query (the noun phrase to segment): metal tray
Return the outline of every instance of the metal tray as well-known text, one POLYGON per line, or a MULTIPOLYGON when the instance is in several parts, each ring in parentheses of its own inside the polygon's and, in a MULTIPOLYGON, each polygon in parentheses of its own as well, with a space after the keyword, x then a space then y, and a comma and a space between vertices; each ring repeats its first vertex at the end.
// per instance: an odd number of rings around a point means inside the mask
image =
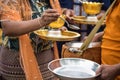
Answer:
POLYGON ((72 31, 61 31, 61 35, 60 36, 56 34, 52 36, 49 36, 49 30, 45 29, 41 30, 34 31, 34 33, 40 36, 40 38, 47 40, 58 41, 69 41, 73 40, 78 37, 80 36, 80 34, 72 31))
POLYGON ((62 59, 57 59, 50 62, 49 61, 48 68, 49 70, 59 78, 61 79, 59 80, 101 80, 97 78, 99 78, 98 76, 101 74, 96 74, 96 72, 95 74, 96 70, 101 66, 95 62, 85 59, 79 58, 60 58, 62 59))
MULTIPOLYGON (((71 19, 75 20, 73 21, 79 24, 87 24, 96 25, 99 20, 94 19, 93 17, 93 20, 91 16, 91 19, 86 18, 88 17, 84 18, 74 17, 71 19)), ((105 19, 103 23, 102 25, 106 24, 105 23, 105 19)), ((83 17, 84 17, 84 16, 83 15, 83 17)))

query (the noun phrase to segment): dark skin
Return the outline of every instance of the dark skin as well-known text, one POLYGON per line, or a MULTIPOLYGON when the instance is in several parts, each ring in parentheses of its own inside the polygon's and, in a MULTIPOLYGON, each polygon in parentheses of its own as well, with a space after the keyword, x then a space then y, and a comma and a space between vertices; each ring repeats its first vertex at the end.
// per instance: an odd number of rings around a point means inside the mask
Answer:
POLYGON ((73 10, 69 9, 68 10, 66 9, 67 10, 62 13, 67 15, 65 16, 68 18, 66 18, 69 23, 74 23, 74 21, 70 18, 76 15, 75 14, 73 10))
POLYGON ((57 19, 60 15, 56 10, 52 9, 49 9, 45 11, 41 17, 31 20, 25 21, 14 21, 10 20, 2 23, 2 28, 5 35, 12 36, 18 36, 23 34, 28 33, 32 31, 36 30, 46 25, 47 25, 52 22, 56 20, 57 20, 57 19))
POLYGON ((102 80, 115 80, 115 79, 119 74, 120 76, 120 64, 117 64, 113 65, 101 65, 100 68, 95 72, 98 73, 96 74, 101 73, 101 77, 100 75, 101 79, 102 80))
MULTIPOLYGON (((40 17, 32 20, 24 21, 15 21, 9 20, 5 22, 2 22, 2 29, 5 35, 10 36, 18 36, 31 32, 41 28, 42 27, 47 25, 56 20, 57 20, 57 18, 61 15, 54 9, 49 9, 45 11, 44 11, 43 15, 40 17)), ((74 13, 71 12, 71 10, 66 10, 64 11, 65 13, 64 14, 68 16, 68 20, 70 20, 69 16, 74 13)), ((63 30, 65 29, 64 27, 63 30)))
MULTIPOLYGON (((103 34, 104 34, 104 31, 98 33, 96 33, 92 40, 92 42, 101 42, 103 34)), ((83 38, 85 39, 81 40, 84 41, 87 39, 87 36, 83 38)))
MULTIPOLYGON (((102 74, 100 76, 101 80, 115 80, 115 79, 119 74, 120 76, 120 62, 119 64, 109 65, 105 65, 105 64, 100 66, 100 67, 96 72, 96 74, 102 74)), ((102 37, 104 33, 105 32, 98 32, 100 33, 96 33, 96 34, 92 40, 92 42, 97 42, 101 41, 102 37)), ((102 18, 101 17, 104 13, 104 11, 100 11, 102 12, 98 15, 97 16, 98 19, 102 18)), ((83 41, 87 38, 86 36, 83 41)))
POLYGON ((97 15, 96 15, 98 20, 104 15, 105 11, 104 10, 100 10, 102 11, 97 15))
MULTIPOLYGON (((103 30, 102 32, 96 33, 93 39, 92 38, 92 42, 97 42, 101 41, 102 37, 104 33, 103 30)), ((105 11, 104 10, 100 10, 102 11, 98 14, 96 16, 98 20, 104 15, 105 11)), ((82 41, 84 41, 88 38, 87 37, 86 35, 82 41)))

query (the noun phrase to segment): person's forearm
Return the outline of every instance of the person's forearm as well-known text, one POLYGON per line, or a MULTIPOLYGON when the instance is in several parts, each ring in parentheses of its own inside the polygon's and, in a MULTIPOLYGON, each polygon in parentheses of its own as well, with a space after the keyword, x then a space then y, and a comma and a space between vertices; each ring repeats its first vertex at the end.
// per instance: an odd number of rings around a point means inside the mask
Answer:
MULTIPOLYGON (((30 32, 38 29, 49 24, 54 21, 57 20, 60 15, 57 11, 58 10, 52 9, 47 9, 49 10, 45 10, 42 15, 42 16, 36 19, 31 20, 27 21, 11 21, 3 22, 2 24, 2 28, 5 35, 12 36, 17 36, 28 33, 30 32)), ((13 19, 10 18, 10 19, 7 20, 20 20, 18 19, 13 19)), ((11 17, 13 18, 15 17, 11 17)))
POLYGON ((11 21, 5 22, 2 24, 2 28, 5 35, 12 36, 17 36, 28 33, 35 30, 40 29, 38 28, 43 27, 44 23, 43 21, 38 18, 37 19, 26 21, 11 21))

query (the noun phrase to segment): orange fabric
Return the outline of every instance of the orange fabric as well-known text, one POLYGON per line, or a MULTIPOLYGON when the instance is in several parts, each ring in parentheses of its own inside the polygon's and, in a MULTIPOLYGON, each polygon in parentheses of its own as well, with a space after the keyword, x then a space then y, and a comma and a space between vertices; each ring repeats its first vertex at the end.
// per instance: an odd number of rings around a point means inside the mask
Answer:
MULTIPOLYGON (((114 6, 112 10, 108 16, 107 20, 106 21, 106 27, 104 33, 102 44, 102 64, 107 64, 111 65, 115 64, 120 63, 120 0, 117 0, 117 1, 114 6)), ((118 80, 120 80, 120 78, 115 79, 118 80)))
MULTIPOLYGON (((55 9, 61 14, 62 14, 62 10, 60 5, 59 0, 50 0, 50 5, 51 5, 53 9, 55 9)), ((59 55, 56 42, 53 43, 54 49, 54 55, 55 59, 58 59, 59 58, 58 53, 59 55)), ((53 23, 54 23, 54 22, 53 21, 53 23)))
POLYGON ((19 37, 20 49, 20 55, 22 60, 23 66, 24 71, 26 76, 26 80, 43 80, 42 77, 41 73, 40 73, 37 61, 35 56, 34 53, 32 46, 31 46, 29 37, 27 34, 19 37))
MULTIPOLYGON (((17 11, 13 3, 12 6, 10 3, 6 4, 2 3, 2 1, 0 1, 0 7, 2 7, 1 10, 0 15, 0 19, 4 19, 13 20, 17 20, 15 21, 21 20, 21 16, 19 12, 20 11, 17 11)), ((18 8, 17 6, 18 10, 20 9, 18 8)))
POLYGON ((50 0, 50 5, 51 5, 53 9, 55 9, 61 14, 62 14, 62 10, 60 5, 59 0, 50 0))
MULTIPOLYGON (((34 53, 30 40, 28 35, 26 34, 24 35, 23 35, 19 37, 20 49, 20 55, 22 60, 24 72, 25 72, 26 80, 43 80, 42 75, 39 69, 37 61, 35 56, 34 53)), ((27 20, 31 19, 31 11, 30 7, 29 0, 20 0, 21 2, 21 6, 24 8, 21 9, 22 13, 23 20, 27 20)))
MULTIPOLYGON (((26 33, 25 35, 23 35, 19 37, 20 49, 20 55, 22 63, 22 66, 24 70, 26 78, 26 80, 43 80, 42 78, 42 74, 40 72, 36 58, 34 54, 34 53, 29 37, 26 33)), ((31 19, 31 10, 29 4, 29 0, 17 0, 15 1, 19 3, 15 3, 11 1, 10 1, 6 4, 3 3, 3 1, 0 1, 0 7, 2 7, 2 11, 0 11, 0 19, 5 19, 19 21, 23 20, 27 20, 31 19)), ((7 0, 3 0, 5 1, 7 0)))

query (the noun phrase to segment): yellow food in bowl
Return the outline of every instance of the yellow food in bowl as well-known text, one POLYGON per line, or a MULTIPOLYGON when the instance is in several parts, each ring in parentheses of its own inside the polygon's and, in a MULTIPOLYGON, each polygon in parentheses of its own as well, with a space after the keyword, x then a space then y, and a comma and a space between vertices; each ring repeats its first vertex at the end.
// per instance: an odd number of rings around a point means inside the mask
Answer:
POLYGON ((101 9, 101 8, 103 4, 98 2, 83 2, 83 10, 84 10, 86 14, 93 15, 100 13, 101 9))
POLYGON ((63 19, 65 19, 66 17, 65 15, 60 15, 60 17, 57 19, 57 21, 55 21, 49 24, 49 25, 51 28, 61 28, 64 25, 65 21, 63 19), (64 18, 62 19, 60 17, 64 18))

